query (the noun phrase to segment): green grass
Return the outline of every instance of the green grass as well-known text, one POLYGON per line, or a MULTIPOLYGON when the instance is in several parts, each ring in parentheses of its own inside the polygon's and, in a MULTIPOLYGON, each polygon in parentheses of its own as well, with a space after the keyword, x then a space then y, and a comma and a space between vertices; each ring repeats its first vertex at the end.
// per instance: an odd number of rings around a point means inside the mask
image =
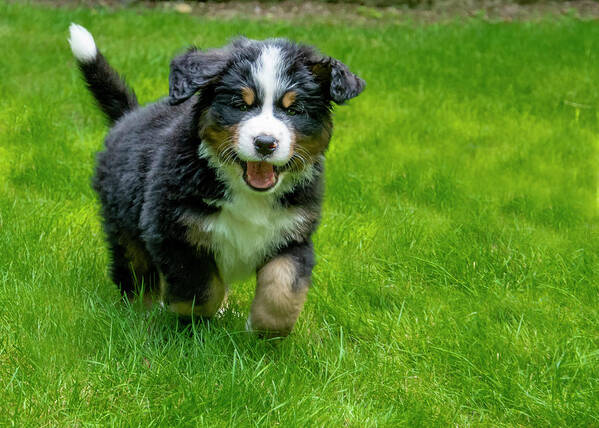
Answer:
POLYGON ((117 425, 405 426, 599 426, 599 239, 597 225, 597 149, 599 94, 599 25, 570 18, 529 23, 490 23, 479 19, 426 26, 353 27, 346 23, 217 21, 156 11, 69 10, 0 3, 0 338, 0 425, 117 425), (253 291, 253 282, 235 285, 225 315, 206 325, 179 326, 170 314, 124 305, 106 273, 107 257, 90 176, 107 127, 80 79, 65 38, 71 20, 86 26, 113 65, 124 73, 144 103, 167 94, 168 60, 187 45, 220 46, 237 33, 256 38, 284 36, 314 44, 345 62, 369 82, 365 93, 336 112, 336 131, 328 157, 327 194, 323 222, 315 238, 318 262, 307 304, 292 335, 281 343, 259 340, 242 332, 253 291))

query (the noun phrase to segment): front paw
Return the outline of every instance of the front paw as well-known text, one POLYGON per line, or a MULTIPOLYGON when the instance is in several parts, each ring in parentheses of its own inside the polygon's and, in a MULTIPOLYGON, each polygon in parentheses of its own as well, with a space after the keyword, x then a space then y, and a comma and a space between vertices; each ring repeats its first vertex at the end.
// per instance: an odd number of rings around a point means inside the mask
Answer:
POLYGON ((256 293, 252 303, 246 328, 264 337, 285 337, 291 332, 304 305, 309 285, 309 277, 303 276, 298 276, 298 268, 294 259, 290 256, 277 256, 258 271, 256 293))
POLYGON ((247 319, 245 325, 245 329, 247 333, 253 334, 261 338, 269 339, 272 338, 283 338, 289 335, 293 327, 293 324, 291 327, 282 329, 280 326, 276 327, 272 325, 267 325, 263 323, 252 321, 252 316, 250 315, 247 319))

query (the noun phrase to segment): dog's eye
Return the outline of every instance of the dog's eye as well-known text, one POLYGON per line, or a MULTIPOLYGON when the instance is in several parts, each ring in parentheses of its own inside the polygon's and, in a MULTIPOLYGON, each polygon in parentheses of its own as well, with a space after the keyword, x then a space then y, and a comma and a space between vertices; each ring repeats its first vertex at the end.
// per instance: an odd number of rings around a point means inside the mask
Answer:
POLYGON ((289 116, 295 116, 295 115, 303 113, 303 109, 302 111, 301 109, 296 107, 297 108, 289 108, 285 109, 285 113, 289 116))

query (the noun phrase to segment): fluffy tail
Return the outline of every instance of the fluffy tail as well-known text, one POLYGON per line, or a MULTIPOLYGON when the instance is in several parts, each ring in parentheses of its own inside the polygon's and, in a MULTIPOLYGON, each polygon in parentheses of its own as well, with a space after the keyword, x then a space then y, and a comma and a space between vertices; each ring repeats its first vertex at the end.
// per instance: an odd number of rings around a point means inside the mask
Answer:
POLYGON ((98 50, 91 34, 82 26, 72 23, 69 28, 70 32, 69 43, 89 89, 96 99, 100 107, 112 124, 127 112, 133 110, 139 105, 134 92, 108 63, 98 50))

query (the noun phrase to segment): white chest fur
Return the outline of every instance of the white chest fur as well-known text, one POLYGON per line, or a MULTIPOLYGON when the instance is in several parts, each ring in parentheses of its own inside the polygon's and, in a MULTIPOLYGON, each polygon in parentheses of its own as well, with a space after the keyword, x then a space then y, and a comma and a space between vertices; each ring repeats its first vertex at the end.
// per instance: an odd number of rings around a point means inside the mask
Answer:
POLYGON ((202 222, 202 229, 209 235, 210 245, 216 256, 218 268, 224 281, 229 284, 235 281, 244 279, 253 274, 258 266, 266 256, 286 243, 296 235, 306 221, 301 209, 295 208, 283 208, 274 203, 273 199, 270 195, 258 194, 247 192, 241 192, 233 196, 233 201, 224 203, 219 212, 206 218, 202 222))

